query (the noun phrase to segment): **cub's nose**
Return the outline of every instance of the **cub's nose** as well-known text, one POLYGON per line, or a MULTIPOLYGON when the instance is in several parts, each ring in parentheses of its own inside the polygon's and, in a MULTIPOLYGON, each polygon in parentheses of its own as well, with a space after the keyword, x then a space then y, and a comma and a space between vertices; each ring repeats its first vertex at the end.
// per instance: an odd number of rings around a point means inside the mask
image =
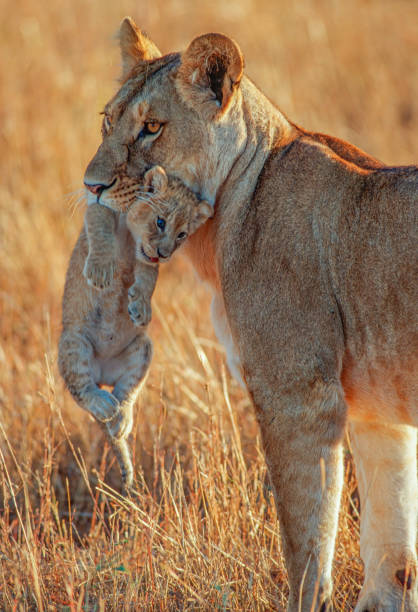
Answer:
POLYGON ((84 183, 85 185, 88 190, 95 195, 100 196, 102 192, 106 189, 106 186, 102 184, 89 184, 85 182, 84 183))
POLYGON ((161 248, 157 248, 157 250, 158 256, 162 259, 166 259, 170 257, 169 253, 166 253, 163 251, 159 249, 161 248))

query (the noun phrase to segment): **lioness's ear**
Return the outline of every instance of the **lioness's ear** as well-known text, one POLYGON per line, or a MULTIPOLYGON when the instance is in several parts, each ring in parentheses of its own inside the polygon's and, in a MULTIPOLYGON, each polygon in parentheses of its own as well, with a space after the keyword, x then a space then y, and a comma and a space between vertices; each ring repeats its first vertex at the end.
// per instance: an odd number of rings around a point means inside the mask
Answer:
POLYGON ((238 46, 233 40, 222 34, 210 33, 198 37, 193 40, 183 55, 176 82, 179 91, 186 103, 210 120, 215 118, 225 111, 232 99, 233 95, 239 84, 242 76, 244 64, 243 57, 238 46))
POLYGON ((164 170, 161 166, 154 166, 144 174, 144 185, 149 188, 151 192, 157 192, 160 196, 166 191, 168 182, 167 176, 164 170))
POLYGON ((153 42, 148 38, 146 34, 139 29, 131 17, 125 17, 121 24, 119 32, 119 38, 122 60, 122 79, 126 78, 136 64, 140 62, 161 57, 161 53, 153 42))
POLYGON ((192 233, 198 229, 208 218, 212 217, 214 213, 214 208, 206 200, 202 200, 197 206, 194 212, 193 218, 190 225, 190 233, 192 233))

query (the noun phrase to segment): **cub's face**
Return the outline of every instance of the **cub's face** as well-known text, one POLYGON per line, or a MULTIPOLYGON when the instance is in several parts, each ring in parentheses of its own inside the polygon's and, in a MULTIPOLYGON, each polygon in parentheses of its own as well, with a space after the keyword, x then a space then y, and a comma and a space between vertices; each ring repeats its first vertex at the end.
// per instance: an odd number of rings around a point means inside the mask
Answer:
POLYGON ((184 183, 214 204, 217 189, 223 182, 233 164, 246 133, 242 117, 240 82, 243 64, 242 56, 236 44, 223 35, 211 34, 195 39, 183 55, 173 53, 162 57, 157 48, 141 32, 130 19, 125 19, 121 27, 120 34, 123 68, 123 85, 105 108, 102 130, 102 143, 87 168, 84 181, 88 191, 89 203, 98 202, 115 210, 124 212, 143 188, 143 177, 147 170, 157 165, 163 166, 167 172, 180 178, 184 183))
POLYGON ((200 201, 180 180, 173 178, 167 179, 165 172, 161 167, 154 167, 145 174, 144 183, 148 190, 148 196, 141 199, 131 206, 127 214, 127 225, 136 242, 136 255, 139 260, 151 265, 155 265, 160 262, 168 261, 177 248, 213 214, 213 208, 205 201, 200 201))

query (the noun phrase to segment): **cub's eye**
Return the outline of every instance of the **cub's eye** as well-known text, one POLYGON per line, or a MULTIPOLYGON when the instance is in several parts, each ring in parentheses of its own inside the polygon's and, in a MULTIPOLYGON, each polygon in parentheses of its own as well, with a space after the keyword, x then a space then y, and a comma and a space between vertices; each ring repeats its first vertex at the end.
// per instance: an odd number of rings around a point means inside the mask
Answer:
POLYGON ((166 221, 162 218, 158 217, 156 223, 157 227, 163 231, 164 230, 166 225, 166 221))
POLYGON ((158 133, 162 127, 162 123, 156 122, 146 122, 143 127, 138 136, 140 138, 142 138, 150 135, 154 135, 158 133))
POLYGON ((182 240, 186 238, 187 237, 187 233, 183 231, 184 232, 180 232, 177 237, 180 240, 182 240))

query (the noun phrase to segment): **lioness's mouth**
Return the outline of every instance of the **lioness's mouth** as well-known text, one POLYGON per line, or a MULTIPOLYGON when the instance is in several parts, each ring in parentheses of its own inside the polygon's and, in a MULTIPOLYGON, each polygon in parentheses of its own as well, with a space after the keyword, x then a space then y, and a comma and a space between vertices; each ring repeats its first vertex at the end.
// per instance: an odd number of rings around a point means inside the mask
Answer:
POLYGON ((159 262, 159 258, 157 257, 151 257, 146 254, 142 245, 141 246, 141 253, 146 260, 151 262, 153 263, 157 263, 159 262))

